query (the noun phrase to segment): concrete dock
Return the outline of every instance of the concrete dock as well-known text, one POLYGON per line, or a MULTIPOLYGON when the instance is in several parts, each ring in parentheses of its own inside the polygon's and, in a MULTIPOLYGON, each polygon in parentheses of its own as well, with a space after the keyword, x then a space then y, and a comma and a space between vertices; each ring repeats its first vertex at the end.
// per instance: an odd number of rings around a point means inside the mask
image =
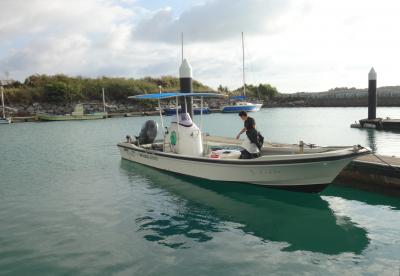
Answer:
POLYGON ((388 118, 384 119, 380 118, 376 118, 374 119, 365 119, 359 120, 359 124, 355 124, 351 125, 351 127, 356 128, 371 128, 381 130, 393 131, 400 130, 400 119, 392 119, 388 118))
POLYGON ((368 118, 359 120, 359 123, 350 124, 352 128, 359 128, 374 129, 392 131, 400 130, 400 119, 395 119, 387 118, 385 119, 381 118, 377 118, 376 114, 378 98, 377 89, 377 75, 373 67, 368 75, 368 118))
POLYGON ((379 159, 372 154, 363 156, 355 160, 346 167, 339 175, 334 182, 335 184, 353 187, 362 189, 374 192, 378 192, 393 196, 400 196, 400 158, 395 157, 383 156, 378 155, 379 159))

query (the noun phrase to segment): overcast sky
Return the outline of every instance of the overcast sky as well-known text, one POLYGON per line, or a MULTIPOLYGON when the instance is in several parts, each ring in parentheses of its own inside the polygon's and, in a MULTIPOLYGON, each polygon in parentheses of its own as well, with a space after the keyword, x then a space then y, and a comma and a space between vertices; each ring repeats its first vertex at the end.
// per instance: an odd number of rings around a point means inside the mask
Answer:
POLYGON ((185 56, 193 66, 194 78, 215 88, 220 84, 235 88, 241 85, 241 32, 245 32, 247 83, 270 83, 278 88, 281 92, 320 91, 339 86, 367 87, 367 73, 373 65, 378 73, 378 86, 400 85, 400 0, 187 0, 28 0, 0 0, 0 72, 9 71, 11 77, 22 80, 33 73, 53 74, 60 73, 95 77, 103 75, 133 77, 172 75, 177 76, 180 59, 180 33, 184 31, 185 43, 185 56))

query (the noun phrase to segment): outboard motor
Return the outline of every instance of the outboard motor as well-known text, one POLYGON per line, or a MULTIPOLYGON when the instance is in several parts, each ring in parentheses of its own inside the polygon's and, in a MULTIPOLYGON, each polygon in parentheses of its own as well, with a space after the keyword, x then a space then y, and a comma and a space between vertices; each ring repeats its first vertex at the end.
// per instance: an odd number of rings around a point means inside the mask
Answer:
POLYGON ((158 123, 153 120, 149 120, 145 122, 141 129, 140 135, 136 137, 136 141, 137 140, 139 144, 149 144, 153 143, 157 135, 158 129, 158 123))

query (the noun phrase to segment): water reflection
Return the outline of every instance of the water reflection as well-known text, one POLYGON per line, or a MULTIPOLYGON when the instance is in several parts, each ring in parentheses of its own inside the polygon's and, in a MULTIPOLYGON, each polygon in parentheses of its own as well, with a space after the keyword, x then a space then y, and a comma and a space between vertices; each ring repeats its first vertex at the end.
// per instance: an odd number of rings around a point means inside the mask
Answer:
POLYGON ((186 244, 183 240, 175 237, 182 237, 199 242, 206 242, 212 239, 211 233, 218 232, 222 230, 220 226, 221 222, 219 218, 212 215, 212 212, 206 209, 202 209, 189 202, 184 208, 187 209, 176 214, 169 214, 167 211, 160 214, 154 214, 153 210, 149 210, 146 215, 138 217, 135 221, 139 227, 139 231, 145 231, 144 238, 149 241, 153 241, 171 248, 185 248, 186 244))
MULTIPOLYGON (((170 236, 179 235, 200 242, 206 242, 212 238, 214 232, 223 231, 225 223, 233 223, 244 232, 254 235, 266 241, 284 242, 288 244, 283 250, 288 251, 304 250, 329 254, 337 254, 345 252, 361 253, 369 243, 366 230, 353 223, 349 217, 337 217, 329 207, 327 201, 323 200, 319 195, 296 193, 240 184, 234 184, 201 180, 188 177, 177 176, 123 160, 120 167, 129 175, 135 175, 147 179, 153 184, 182 199, 187 203, 180 210, 178 216, 169 214, 167 210, 161 215, 152 216, 150 212, 145 217, 136 218, 141 230, 150 230, 151 234, 145 233, 143 238, 163 244, 165 238, 170 236)), ((167 243, 172 247, 180 247, 184 241, 174 243, 167 243)))
POLYGON ((375 154, 378 151, 376 139, 376 130, 372 129, 366 129, 367 134, 368 146, 375 154))
POLYGON ((385 195, 377 193, 373 193, 362 190, 341 186, 331 185, 321 194, 324 196, 330 196, 339 197, 348 200, 353 200, 367 204, 371 206, 386 206, 393 210, 400 210, 400 202, 399 198, 393 195, 393 197, 389 197, 385 195))

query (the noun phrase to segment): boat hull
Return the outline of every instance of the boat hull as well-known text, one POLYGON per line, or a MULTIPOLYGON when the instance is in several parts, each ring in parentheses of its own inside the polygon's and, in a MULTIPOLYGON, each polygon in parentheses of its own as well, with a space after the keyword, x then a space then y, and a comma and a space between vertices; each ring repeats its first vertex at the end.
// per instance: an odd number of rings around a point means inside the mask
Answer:
POLYGON ((9 118, 4 118, 6 119, 0 118, 0 124, 10 124, 11 123, 11 119, 9 118))
POLYGON ((38 120, 43 121, 64 121, 83 120, 91 120, 104 119, 108 116, 107 115, 106 113, 94 113, 96 114, 76 115, 56 115, 42 114, 38 114, 37 116, 38 120))
POLYGON ((224 106, 221 108, 221 112, 224 113, 236 113, 242 111, 251 112, 255 112, 260 110, 262 106, 262 104, 253 104, 251 105, 240 105, 224 106))
POLYGON ((142 149, 131 144, 125 143, 118 144, 122 158, 134 162, 149 166, 155 168, 180 174, 216 181, 233 182, 240 182, 278 188, 314 192, 318 192, 324 189, 327 185, 331 183, 344 167, 355 158, 352 154, 321 158, 299 160, 279 160, 273 161, 269 160, 249 162, 248 160, 217 160, 205 158, 194 158, 142 149))

